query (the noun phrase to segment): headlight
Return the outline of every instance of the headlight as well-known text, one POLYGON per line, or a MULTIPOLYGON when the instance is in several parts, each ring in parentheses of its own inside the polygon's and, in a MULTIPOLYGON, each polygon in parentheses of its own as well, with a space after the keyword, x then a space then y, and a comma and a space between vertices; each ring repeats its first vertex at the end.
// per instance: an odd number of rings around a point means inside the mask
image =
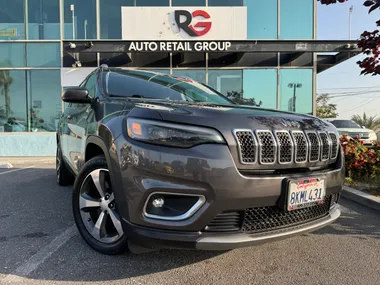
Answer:
POLYGON ((128 118, 127 120, 128 136, 132 139, 149 143, 182 148, 189 148, 196 145, 209 143, 214 144, 225 144, 225 142, 221 135, 216 130, 200 127, 166 123, 142 119, 128 118))
POLYGON ((375 132, 374 131, 370 131, 369 136, 370 139, 373 140, 377 140, 377 136, 375 132))

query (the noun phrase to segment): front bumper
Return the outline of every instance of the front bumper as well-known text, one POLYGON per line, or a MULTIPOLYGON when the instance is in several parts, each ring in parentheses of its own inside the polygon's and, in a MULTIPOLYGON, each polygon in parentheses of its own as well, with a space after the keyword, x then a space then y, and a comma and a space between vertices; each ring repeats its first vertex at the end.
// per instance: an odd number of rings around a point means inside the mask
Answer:
POLYGON ((152 229, 130 224, 128 221, 123 220, 123 226, 126 232, 129 236, 130 241, 136 244, 153 249, 167 248, 186 249, 211 250, 227 250, 256 245, 268 242, 281 240, 290 237, 314 231, 324 227, 332 223, 338 219, 341 214, 340 206, 337 204, 331 208, 328 216, 302 225, 274 231, 257 234, 234 233, 229 234, 225 233, 212 233, 190 232, 181 232, 152 229))

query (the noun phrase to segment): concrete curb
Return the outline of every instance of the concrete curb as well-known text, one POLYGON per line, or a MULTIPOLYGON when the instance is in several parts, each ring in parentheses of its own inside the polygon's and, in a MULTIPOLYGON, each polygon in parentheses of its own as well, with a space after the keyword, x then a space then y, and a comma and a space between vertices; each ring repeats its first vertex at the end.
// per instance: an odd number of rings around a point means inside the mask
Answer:
POLYGON ((348 199, 365 206, 376 210, 380 210, 380 198, 377 197, 372 195, 358 190, 350 187, 344 186, 343 189, 342 193, 342 197, 348 199))
POLYGON ((0 157, 0 165, 5 164, 50 164, 55 163, 56 159, 55 157, 0 157))

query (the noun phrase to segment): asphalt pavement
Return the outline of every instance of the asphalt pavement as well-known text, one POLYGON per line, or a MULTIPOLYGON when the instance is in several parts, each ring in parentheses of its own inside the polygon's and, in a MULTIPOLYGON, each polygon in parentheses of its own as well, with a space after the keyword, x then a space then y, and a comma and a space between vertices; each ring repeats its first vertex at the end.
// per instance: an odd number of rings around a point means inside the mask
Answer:
POLYGON ((127 253, 116 256, 105 256, 90 249, 80 237, 75 228, 71 212, 71 187, 60 187, 56 184, 54 165, 49 164, 33 165, 22 164, 13 169, 0 169, 0 284, 152 284, 156 285, 163 284, 299 284, 380 284, 380 213, 355 203, 342 199, 343 215, 335 224, 313 233, 259 246, 223 252, 186 251, 180 250, 164 250, 138 255, 127 253))

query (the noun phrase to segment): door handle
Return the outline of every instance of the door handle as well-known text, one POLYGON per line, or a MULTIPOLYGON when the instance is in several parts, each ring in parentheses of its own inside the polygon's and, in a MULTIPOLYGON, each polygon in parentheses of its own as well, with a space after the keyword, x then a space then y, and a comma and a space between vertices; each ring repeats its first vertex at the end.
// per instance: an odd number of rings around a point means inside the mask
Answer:
POLYGON ((73 118, 73 116, 72 115, 68 115, 67 118, 68 120, 72 120, 73 118))

